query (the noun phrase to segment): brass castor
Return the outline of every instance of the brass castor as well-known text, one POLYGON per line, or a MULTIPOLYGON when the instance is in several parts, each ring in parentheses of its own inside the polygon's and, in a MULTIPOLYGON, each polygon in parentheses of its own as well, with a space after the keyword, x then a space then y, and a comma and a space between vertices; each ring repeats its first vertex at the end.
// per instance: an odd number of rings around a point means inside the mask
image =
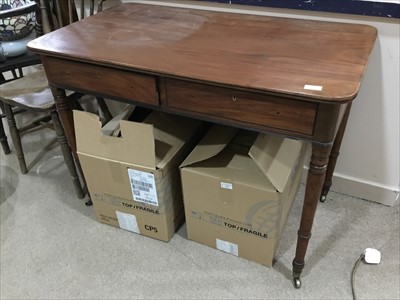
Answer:
POLYGON ((301 281, 298 277, 297 279, 293 279, 293 283, 295 288, 298 289, 301 287, 301 281))
POLYGON ((321 195, 320 200, 321 203, 324 203, 326 199, 326 195, 321 195))
POLYGON ((296 289, 299 289, 301 286, 300 273, 293 273, 293 284, 296 289))
POLYGON ((92 204, 93 204, 91 199, 90 199, 86 201, 85 204, 87 206, 92 206, 92 204))

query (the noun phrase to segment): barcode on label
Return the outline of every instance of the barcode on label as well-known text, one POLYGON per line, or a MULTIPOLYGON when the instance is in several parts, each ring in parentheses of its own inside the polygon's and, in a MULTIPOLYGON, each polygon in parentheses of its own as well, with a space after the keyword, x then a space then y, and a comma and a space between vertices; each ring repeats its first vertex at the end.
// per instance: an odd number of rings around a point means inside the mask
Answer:
POLYGON ((153 189, 153 185, 149 183, 143 182, 136 180, 131 180, 132 188, 137 190, 142 191, 150 192, 150 189, 153 189))
POLYGON ((136 201, 141 202, 148 204, 154 205, 158 206, 158 203, 149 199, 143 198, 139 197, 141 196, 136 196, 135 199, 136 201))
POLYGON ((158 200, 157 195, 154 175, 151 173, 139 171, 138 170, 128 169, 128 173, 130 181, 133 198, 136 201, 152 205, 158 206, 158 200))

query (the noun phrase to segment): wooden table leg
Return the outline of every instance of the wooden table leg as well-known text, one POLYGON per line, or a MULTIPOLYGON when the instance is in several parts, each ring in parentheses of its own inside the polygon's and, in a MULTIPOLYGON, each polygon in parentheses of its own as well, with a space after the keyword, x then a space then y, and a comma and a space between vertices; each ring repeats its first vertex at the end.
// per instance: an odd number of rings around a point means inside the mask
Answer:
MULTIPOLYGON (((74 159, 76 164, 77 169, 81 177, 84 187, 87 187, 86 181, 82 170, 77 152, 75 133, 73 118, 73 114, 71 104, 69 100, 66 96, 65 90, 57 88, 51 88, 52 93, 55 100, 57 111, 62 125, 64 129, 65 135, 72 153, 74 159)), ((84 204, 89 205, 92 204, 88 190, 89 200, 84 204)))
POLYGON ((306 186, 303 208, 300 226, 298 233, 298 238, 295 258, 293 261, 293 282, 296 289, 301 287, 300 275, 305 265, 304 260, 311 235, 312 227, 317 205, 319 201, 324 181, 328 163, 329 157, 332 147, 331 145, 312 144, 312 153, 306 186))
POLYGON ((351 108, 352 103, 349 103, 343 116, 340 126, 336 135, 330 156, 328 165, 325 179, 320 199, 321 202, 324 202, 332 184, 332 178, 336 164, 340 149, 342 141, 347 124, 351 108))
POLYGON ((85 194, 83 191, 75 165, 71 150, 66 139, 64 131, 55 108, 52 108, 50 111, 51 116, 58 139, 62 153, 74 186, 77 195, 80 199, 84 198, 85 194))
POLYGON ((52 93, 56 104, 56 106, 60 120, 64 129, 65 135, 74 157, 76 159, 78 158, 76 152, 77 148, 76 147, 75 135, 73 117, 72 108, 68 99, 66 96, 65 90, 57 88, 51 88, 52 93))

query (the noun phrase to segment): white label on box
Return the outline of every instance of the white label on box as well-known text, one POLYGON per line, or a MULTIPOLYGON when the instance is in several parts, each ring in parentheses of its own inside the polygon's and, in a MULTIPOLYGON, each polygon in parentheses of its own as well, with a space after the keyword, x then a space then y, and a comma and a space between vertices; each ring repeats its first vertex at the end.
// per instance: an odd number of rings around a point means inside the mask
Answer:
POLYGON ((304 89, 307 90, 322 91, 323 87, 322 86, 312 85, 306 85, 308 84, 304 85, 304 89))
POLYGON ((139 171, 138 170, 128 169, 129 178, 130 180, 133 197, 134 200, 140 202, 151 205, 158 206, 158 201, 156 188, 154 175, 151 173, 139 171))
POLYGON ((117 211, 116 212, 116 213, 119 225, 120 228, 126 230, 136 233, 140 234, 140 230, 139 230, 135 215, 124 213, 117 211))
POLYGON ((216 248, 219 250, 238 256, 238 245, 236 244, 221 240, 217 238, 216 241, 216 248))
POLYGON ((232 190, 233 188, 233 184, 231 183, 224 182, 220 182, 220 184, 221 188, 226 189, 232 190))

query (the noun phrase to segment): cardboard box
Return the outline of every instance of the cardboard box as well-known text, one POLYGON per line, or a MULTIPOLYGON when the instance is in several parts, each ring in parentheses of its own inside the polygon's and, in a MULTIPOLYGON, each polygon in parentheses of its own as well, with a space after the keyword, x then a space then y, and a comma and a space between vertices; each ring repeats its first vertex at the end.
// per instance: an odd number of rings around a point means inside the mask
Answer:
POLYGON ((255 261, 271 267, 281 234, 294 199, 300 182, 304 157, 304 147, 302 142, 277 136, 261 134, 222 126, 215 125, 194 149, 181 165, 181 173, 188 238, 192 240, 243 258, 255 261))
POLYGON ((98 116, 83 111, 74 111, 74 118, 77 146, 77 151, 97 218, 100 222, 168 242, 184 218, 183 205, 180 182, 179 165, 191 150, 196 142, 195 138, 202 126, 202 122, 186 118, 164 114, 160 112, 153 112, 146 117, 143 122, 138 122, 123 120, 118 116, 109 122, 112 126, 105 126, 103 133, 98 116), (122 136, 114 136, 120 130, 122 136), (113 125, 118 129, 113 131, 113 125))

